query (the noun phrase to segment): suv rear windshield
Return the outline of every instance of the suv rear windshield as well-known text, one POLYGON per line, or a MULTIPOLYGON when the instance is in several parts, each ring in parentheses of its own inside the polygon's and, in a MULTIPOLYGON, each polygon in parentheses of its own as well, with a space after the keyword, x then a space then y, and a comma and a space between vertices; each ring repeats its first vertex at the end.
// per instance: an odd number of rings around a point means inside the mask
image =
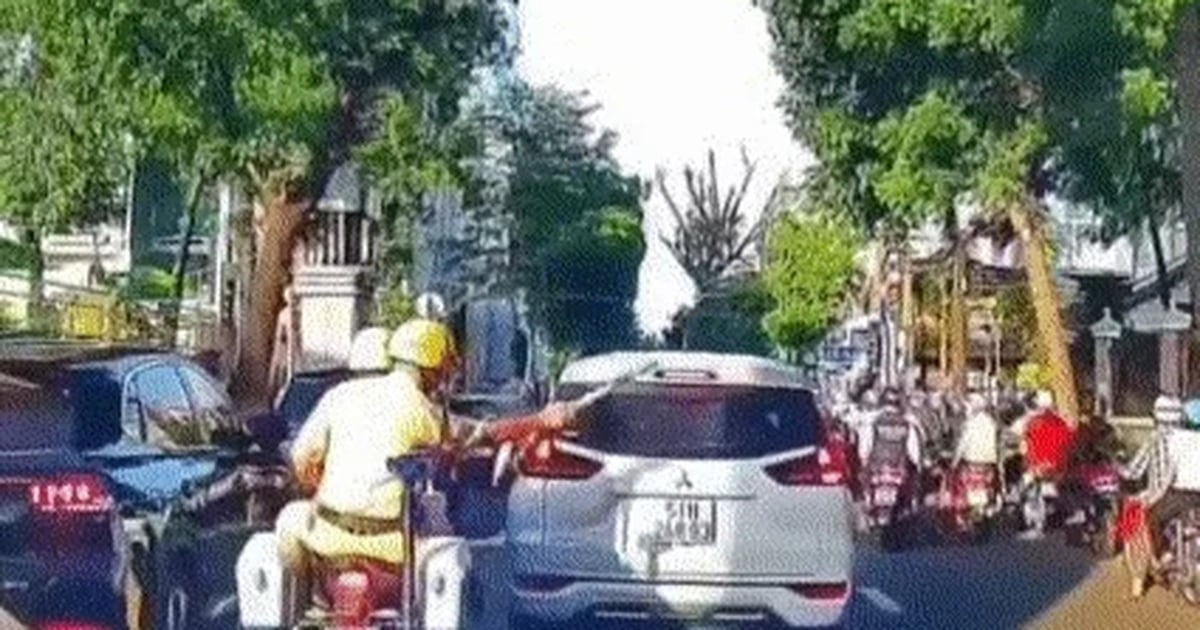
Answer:
MULTIPOLYGON (((740 459, 761 457, 818 444, 821 440, 822 428, 812 394, 806 390, 768 387, 698 385, 662 385, 637 383, 623 386, 585 411, 583 428, 574 441, 584 446, 612 454, 642 457, 682 459, 740 459)), ((559 388, 559 398, 567 400, 578 398, 592 387, 568 383, 559 388)))

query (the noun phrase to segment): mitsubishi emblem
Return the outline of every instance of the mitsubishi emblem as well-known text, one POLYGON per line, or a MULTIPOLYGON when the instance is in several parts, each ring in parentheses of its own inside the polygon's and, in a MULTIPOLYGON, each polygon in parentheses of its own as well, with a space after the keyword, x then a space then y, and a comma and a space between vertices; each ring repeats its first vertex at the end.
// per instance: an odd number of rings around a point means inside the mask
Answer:
POLYGON ((686 489, 692 489, 693 485, 690 479, 687 474, 686 470, 681 469, 679 478, 676 484, 676 488, 681 490, 686 489))

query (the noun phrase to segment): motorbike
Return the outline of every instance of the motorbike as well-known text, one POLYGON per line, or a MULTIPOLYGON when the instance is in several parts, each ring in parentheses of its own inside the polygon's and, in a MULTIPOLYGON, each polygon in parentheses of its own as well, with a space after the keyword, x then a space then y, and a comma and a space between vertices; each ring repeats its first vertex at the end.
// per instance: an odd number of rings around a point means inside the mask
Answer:
POLYGON ((1108 558, 1116 555, 1117 547, 1113 534, 1117 520, 1120 514, 1121 484, 1119 469, 1115 464, 1106 462, 1083 464, 1073 476, 1070 493, 1078 505, 1064 524, 1068 544, 1089 547, 1097 557, 1108 558))
POLYGON ((906 465, 883 462, 869 463, 865 476, 864 503, 868 531, 872 534, 878 536, 882 547, 892 549, 899 547, 900 530, 903 520, 912 513, 913 509, 909 488, 912 482, 910 473, 906 465))
POLYGON ((1194 606, 1200 606, 1200 509, 1190 509, 1163 524, 1162 536, 1164 543, 1163 553, 1160 557, 1160 579, 1187 602, 1194 606))
POLYGON ((242 628, 253 629, 322 629, 379 628, 386 630, 454 629, 465 626, 470 555, 467 541, 451 534, 443 520, 433 516, 440 508, 437 493, 431 492, 437 454, 418 452, 389 460, 389 470, 405 484, 405 503, 400 525, 404 532, 405 557, 416 561, 404 563, 401 569, 369 559, 353 557, 316 559, 311 568, 311 601, 297 601, 295 579, 278 560, 278 541, 274 532, 264 532, 254 535, 240 554, 236 568, 242 628))
POLYGON ((994 466, 986 465, 962 464, 956 469, 947 471, 943 476, 943 483, 939 496, 939 522, 944 533, 948 538, 972 542, 981 541, 989 537, 1001 508, 999 498, 997 472, 994 466))

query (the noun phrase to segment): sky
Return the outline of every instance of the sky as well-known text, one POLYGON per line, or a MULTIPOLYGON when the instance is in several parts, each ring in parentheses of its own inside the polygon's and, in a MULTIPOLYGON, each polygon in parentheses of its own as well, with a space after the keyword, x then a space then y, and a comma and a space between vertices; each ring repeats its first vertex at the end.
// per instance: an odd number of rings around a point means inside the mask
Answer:
MULTIPOLYGON (((685 198, 682 170, 686 164, 702 165, 710 147, 716 150, 718 177, 724 188, 741 180, 741 146, 759 166, 744 207, 759 209, 777 180, 784 173, 798 174, 811 160, 810 154, 792 138, 775 103, 783 85, 770 63, 770 39, 762 12, 744 0, 520 0, 522 53, 517 70, 533 84, 555 83, 568 90, 585 91, 602 107, 594 116, 595 124, 615 130, 620 139, 614 154, 626 172, 651 179, 659 166, 665 168, 674 198, 685 198)), ((672 314, 695 297, 690 281, 658 237, 672 234, 675 225, 657 189, 646 207, 647 255, 641 269, 637 311, 642 329, 654 333, 666 327, 672 314)))

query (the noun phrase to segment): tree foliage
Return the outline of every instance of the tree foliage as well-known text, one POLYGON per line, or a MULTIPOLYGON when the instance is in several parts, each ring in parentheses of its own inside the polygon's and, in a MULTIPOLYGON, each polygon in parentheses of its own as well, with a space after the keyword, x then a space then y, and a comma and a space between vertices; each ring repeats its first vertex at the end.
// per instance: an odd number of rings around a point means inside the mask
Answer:
POLYGON ((128 59, 110 17, 102 15, 73 18, 52 3, 6 0, 0 3, 0 41, 19 43, 6 49, 4 81, 0 85, 0 215, 22 230, 25 243, 35 256, 33 292, 39 297, 41 268, 40 239, 45 234, 108 216, 121 206, 116 190, 128 181, 130 158, 128 134, 138 114, 126 97, 128 59))
POLYGON ((767 263, 763 273, 763 283, 775 306, 765 318, 765 327, 771 339, 782 347, 798 350, 803 349, 818 341, 841 313, 857 271, 855 257, 861 243, 856 228, 842 217, 818 212, 787 214, 780 218, 771 229, 767 249, 767 263))
POLYGON ((261 396, 273 320, 280 307, 294 241, 334 170, 355 155, 357 148, 380 136, 388 138, 369 154, 369 162, 390 169, 411 156, 410 146, 387 135, 405 112, 394 106, 398 98, 418 111, 421 122, 435 125, 454 120, 459 101, 480 65, 507 62, 511 55, 505 0, 468 2, 389 0, 374 2, 335 0, 300 4, 283 0, 200 0, 164 3, 147 0, 4 0, 0 5, 0 38, 33 34, 39 55, 36 87, 0 102, 8 159, 0 157, 3 167, 25 160, 34 176, 0 187, 0 198, 13 199, 32 216, 39 226, 72 217, 81 199, 104 199, 93 192, 97 181, 109 188, 107 161, 119 154, 111 137, 132 134, 141 150, 163 157, 192 174, 228 169, 243 177, 259 206, 251 295, 241 371, 250 396, 261 396))
POLYGON ((676 317, 675 328, 666 335, 673 347, 684 346, 689 350, 764 355, 771 355, 774 345, 765 328, 764 319, 774 306, 774 301, 761 278, 756 274, 747 274, 727 282, 721 293, 700 297, 694 305, 679 312, 676 317))
MULTIPOLYGON (((842 209, 872 235, 962 200, 975 200, 993 217, 1010 220, 1024 243, 1040 336, 1044 337, 1059 399, 1069 414, 1075 414, 1074 381, 1067 351, 1058 295, 1046 250, 1051 239, 1039 200, 1075 175, 1076 163, 1068 141, 1107 139, 1117 119, 1106 114, 1121 94, 1133 110, 1153 110, 1155 86, 1142 75, 1119 72, 1123 55, 1119 14, 1129 23, 1155 24, 1155 13, 1135 2, 984 0, 763 0, 775 44, 775 63, 789 87, 781 102, 798 137, 813 148, 822 164, 813 191, 825 206, 842 209)), ((1153 40, 1154 26, 1138 27, 1153 40)))
POLYGON ((640 263, 645 247, 641 229, 641 185, 638 179, 622 173, 611 153, 617 138, 611 130, 595 131, 588 118, 597 108, 582 96, 551 87, 532 87, 517 81, 503 90, 497 121, 510 148, 509 161, 508 209, 515 222, 512 255, 521 285, 527 289, 537 320, 549 330, 552 343, 557 347, 586 353, 627 346, 637 340, 633 306, 640 263))

